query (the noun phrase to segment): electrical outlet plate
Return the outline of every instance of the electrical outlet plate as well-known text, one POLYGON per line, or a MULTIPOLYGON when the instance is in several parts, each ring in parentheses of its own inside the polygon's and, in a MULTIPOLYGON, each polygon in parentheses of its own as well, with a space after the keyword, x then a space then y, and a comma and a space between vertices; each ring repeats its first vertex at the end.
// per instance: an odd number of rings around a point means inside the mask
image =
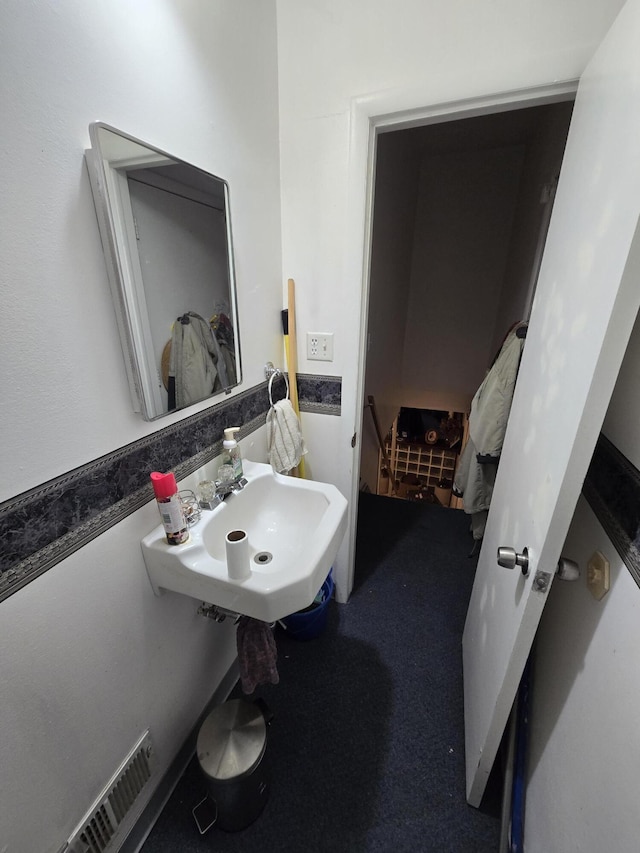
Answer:
POLYGON ((307 332, 307 360, 329 361, 333 361, 333 333, 321 332, 307 332))
POLYGON ((609 562, 601 552, 596 551, 589 560, 587 570, 587 584, 591 593, 596 600, 601 600, 609 590, 610 586, 610 569, 609 562))

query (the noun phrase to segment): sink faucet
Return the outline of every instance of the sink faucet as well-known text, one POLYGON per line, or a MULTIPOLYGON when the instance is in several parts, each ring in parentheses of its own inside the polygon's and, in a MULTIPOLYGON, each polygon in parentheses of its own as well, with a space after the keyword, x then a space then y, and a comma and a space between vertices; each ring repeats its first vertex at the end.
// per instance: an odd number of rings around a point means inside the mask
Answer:
POLYGON ((247 484, 246 478, 242 477, 236 481, 224 482, 216 481, 216 496, 219 496, 223 499, 232 493, 241 491, 247 484))
POLYGON ((238 481, 228 481, 222 482, 218 480, 215 483, 215 494, 211 496, 211 499, 206 501, 200 501, 200 506, 204 509, 212 510, 223 502, 229 495, 240 491, 246 486, 248 481, 245 477, 241 477, 238 481))

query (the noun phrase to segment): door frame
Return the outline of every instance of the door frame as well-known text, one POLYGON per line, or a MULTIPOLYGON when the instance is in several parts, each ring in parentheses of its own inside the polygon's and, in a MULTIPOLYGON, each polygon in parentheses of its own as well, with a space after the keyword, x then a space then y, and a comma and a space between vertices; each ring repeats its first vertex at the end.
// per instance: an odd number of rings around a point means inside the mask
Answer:
POLYGON ((351 101, 348 174, 347 251, 345 270, 346 279, 361 282, 360 315, 354 421, 352 431, 358 438, 354 450, 350 502, 352 508, 349 534, 346 578, 337 577, 336 596, 339 602, 348 602, 354 583, 360 473, 361 435, 363 426, 368 322, 377 143, 378 135, 387 132, 425 126, 445 122, 575 99, 579 80, 571 80, 426 105, 425 96, 419 93, 389 92, 355 98, 351 101))

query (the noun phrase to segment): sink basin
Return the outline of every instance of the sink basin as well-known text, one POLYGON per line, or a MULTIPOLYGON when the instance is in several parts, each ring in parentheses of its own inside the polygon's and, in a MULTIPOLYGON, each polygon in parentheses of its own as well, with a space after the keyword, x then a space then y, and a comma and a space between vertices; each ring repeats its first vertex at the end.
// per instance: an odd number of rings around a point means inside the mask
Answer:
POLYGON ((168 589, 235 612, 271 623, 311 604, 330 570, 345 531, 347 522, 347 501, 335 487, 328 484, 276 474, 269 465, 245 460, 243 466, 247 484, 242 491, 229 495, 226 501, 211 511, 203 510, 201 519, 190 531, 190 541, 178 546, 167 544, 162 524, 142 540, 142 550, 151 584, 157 595, 168 589), (248 542, 248 577, 238 580, 229 576, 226 540, 228 532, 246 531, 248 542))

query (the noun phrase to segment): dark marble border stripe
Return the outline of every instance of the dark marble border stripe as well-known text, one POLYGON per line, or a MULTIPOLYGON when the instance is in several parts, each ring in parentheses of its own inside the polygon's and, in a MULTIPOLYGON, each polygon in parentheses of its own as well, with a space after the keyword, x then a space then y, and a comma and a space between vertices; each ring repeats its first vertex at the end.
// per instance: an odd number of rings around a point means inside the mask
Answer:
MULTIPOLYGON (((264 382, 235 396, 45 483, 0 504, 0 601, 6 598, 142 506, 154 497, 148 475, 153 470, 174 471, 178 479, 185 477, 218 455, 222 449, 221 438, 223 429, 233 423, 243 424, 239 437, 245 437, 264 424, 269 405, 267 383, 264 382)), ((300 411, 315 411, 314 405, 327 414, 340 414, 340 377, 298 376, 300 411)), ((278 393, 278 385, 274 383, 274 395, 278 393)))
POLYGON ((611 441, 601 434, 598 440, 583 487, 583 494, 636 582, 640 587, 640 472, 615 446, 611 441))
POLYGON ((298 374, 297 380, 300 412, 306 412, 333 415, 341 415, 341 378, 337 377, 298 374))

